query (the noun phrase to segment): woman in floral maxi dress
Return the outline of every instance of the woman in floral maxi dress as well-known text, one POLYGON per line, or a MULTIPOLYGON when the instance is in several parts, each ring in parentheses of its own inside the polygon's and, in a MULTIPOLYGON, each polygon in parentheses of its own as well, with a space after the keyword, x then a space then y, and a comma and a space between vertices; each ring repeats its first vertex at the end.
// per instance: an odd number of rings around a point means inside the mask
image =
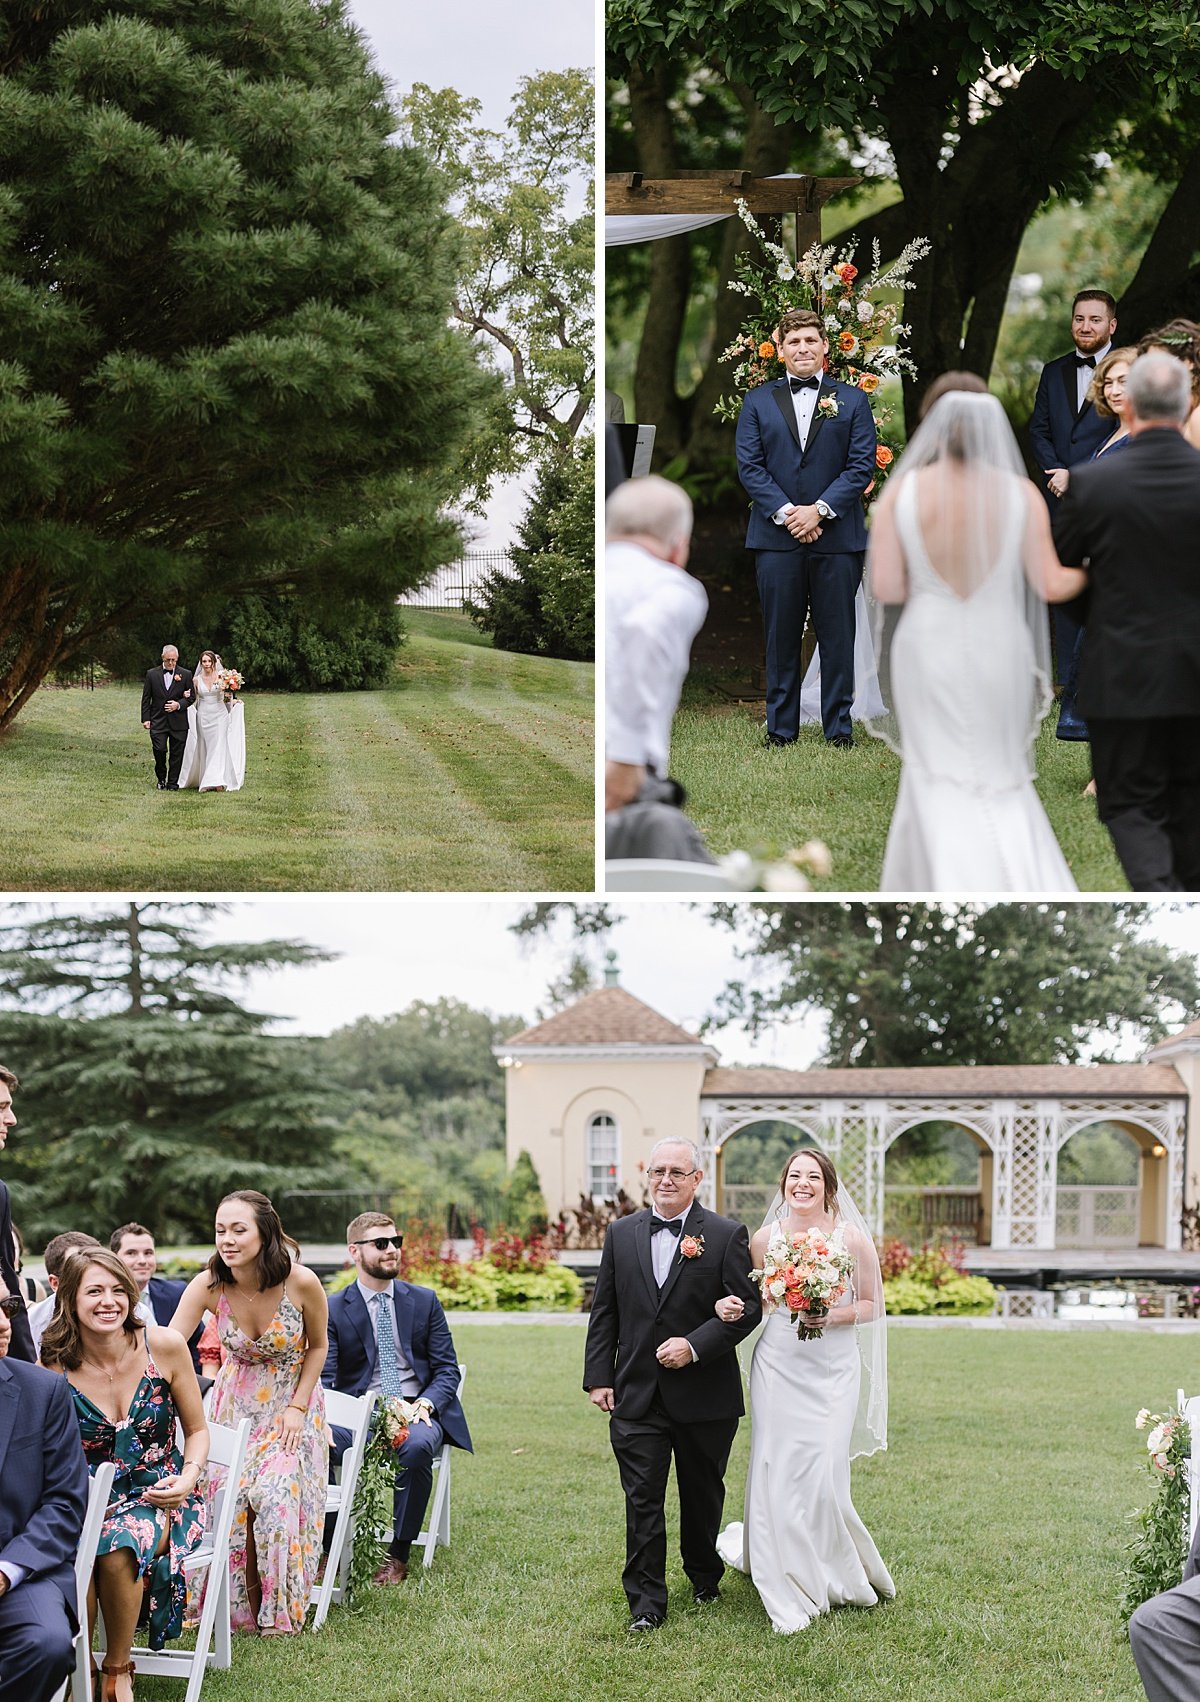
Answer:
POLYGON ((275 1635, 298 1631, 303 1627, 320 1557, 328 1470, 328 1438, 320 1376, 327 1352, 327 1303, 319 1280, 288 1253, 299 1248, 287 1237, 269 1199, 252 1189, 227 1195, 216 1212, 216 1251, 206 1270, 188 1284, 172 1323, 190 1334, 206 1310, 214 1311, 224 1359, 214 1383, 209 1412, 214 1422, 235 1427, 247 1415, 254 1421, 234 1521, 230 1561, 233 1628, 275 1635))
POLYGON ((126 1702, 132 1694, 131 1646, 144 1595, 148 1596, 150 1648, 157 1650, 182 1631, 185 1596, 184 1559, 202 1540, 206 1510, 199 1489, 209 1445, 199 1388, 185 1340, 169 1329, 142 1326, 133 1313, 139 1294, 126 1265, 107 1249, 90 1248, 68 1260, 59 1280, 57 1311, 42 1340, 42 1362, 68 1378, 89 1471, 110 1460, 116 1467, 100 1538, 93 1588, 89 1593, 89 1618, 94 1621, 96 1596, 104 1613, 107 1640, 103 1702, 126 1702), (177 1418, 184 1432, 184 1450, 176 1445, 177 1418))

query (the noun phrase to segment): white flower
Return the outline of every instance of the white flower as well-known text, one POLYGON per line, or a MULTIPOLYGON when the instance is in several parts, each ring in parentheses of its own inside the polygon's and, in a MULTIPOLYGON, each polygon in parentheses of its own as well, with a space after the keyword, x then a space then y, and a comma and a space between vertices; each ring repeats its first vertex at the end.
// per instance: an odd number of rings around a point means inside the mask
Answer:
POLYGON ((874 307, 872 303, 864 300, 860 300, 857 305, 857 315, 860 322, 864 324, 868 323, 872 318, 874 311, 874 307))
POLYGON ((719 866, 722 872, 737 889, 748 890, 755 874, 755 866, 753 858, 745 850, 734 850, 720 859, 719 866))
POLYGON ((846 315, 850 313, 852 306, 851 301, 847 298, 841 298, 837 303, 837 310, 839 314, 846 315))
POLYGON ((839 322, 836 314, 825 314, 824 321, 824 325, 827 330, 832 331, 839 331, 839 322))
POLYGON ((815 876, 826 877, 832 873, 832 860, 828 847, 820 840, 809 840, 800 847, 789 852, 789 860, 801 867, 807 867, 815 876))
POLYGON ((821 280, 823 288, 830 291, 835 290, 840 287, 841 281, 836 274, 832 272, 827 272, 821 280))
POLYGON ((1143 1408, 1139 1410, 1135 1420, 1135 1427, 1138 1431, 1144 1429, 1151 1416, 1149 1409, 1143 1408))
POLYGON ((780 1300, 786 1293, 786 1283, 783 1278, 779 1277, 771 1281, 767 1284, 768 1290, 773 1297, 780 1300))
POLYGON ((1152 1454, 1158 1454, 1166 1442, 1166 1433, 1164 1425, 1158 1424, 1150 1433, 1147 1439, 1147 1449, 1152 1454))
POLYGON ((761 889, 768 892, 810 891, 809 883, 798 870, 786 863, 771 863, 763 870, 761 889))
POLYGON ((795 271, 792 265, 785 261, 778 266, 777 271, 777 277, 782 281, 791 281, 795 276, 795 271))
POLYGON ((1153 1457, 1153 1463, 1156 1468, 1161 1471, 1165 1471, 1167 1467, 1168 1462, 1166 1453, 1160 1452, 1156 1452, 1153 1457))

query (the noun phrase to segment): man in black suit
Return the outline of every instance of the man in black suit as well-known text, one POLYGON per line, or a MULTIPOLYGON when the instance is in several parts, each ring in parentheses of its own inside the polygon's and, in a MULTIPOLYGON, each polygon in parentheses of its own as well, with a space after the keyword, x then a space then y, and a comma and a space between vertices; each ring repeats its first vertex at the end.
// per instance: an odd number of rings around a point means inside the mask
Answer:
MULTIPOLYGON (((1097 364, 1109 352, 1117 324, 1114 298, 1103 290, 1083 289, 1073 300, 1071 326, 1073 351, 1046 364, 1041 375, 1029 428, 1029 441, 1035 463, 1042 470, 1044 494, 1056 524, 1058 505, 1067 487, 1072 468, 1089 461, 1112 431, 1112 421, 1101 416, 1086 396, 1097 364)), ((1062 604, 1053 610, 1058 676, 1066 684, 1076 672, 1071 665, 1080 637, 1080 625, 1062 604)), ((1069 687, 1063 693, 1056 736, 1068 740, 1086 740, 1088 735, 1069 687)))
POLYGON ((1117 457, 1073 472, 1056 535, 1062 561, 1088 566, 1089 586, 1080 601, 1087 622, 1078 699, 1089 728, 1099 812, 1134 891, 1200 890, 1200 570, 1195 549, 1200 530, 1200 455, 1181 435, 1191 405, 1189 370, 1169 355, 1152 352, 1134 361, 1126 388, 1133 416, 1128 447, 1117 457))
MULTIPOLYGON (((15 1245, 12 1226, 10 1199, 6 1185, 0 1181, 0 1278, 9 1295, 20 1297, 20 1285, 15 1266, 15 1245)), ((11 1318, 11 1338, 8 1352, 10 1357, 31 1363, 37 1360, 23 1299, 19 1310, 11 1318)), ((0 1151, 4 1148, 9 1130, 18 1122, 12 1107, 12 1090, 18 1086, 18 1079, 12 1071, 0 1064, 0 1151)))
POLYGON ((43 1368, 11 1359, 7 1319, 0 1312, 0 1702, 48 1702, 57 1697, 74 1665, 73 1638, 78 1625, 74 1562, 87 1502, 88 1473, 67 1380, 43 1368))
MULTIPOLYGON (((139 1310, 144 1322, 170 1327, 177 1307, 187 1285, 185 1280, 157 1277, 157 1258, 155 1241, 149 1230, 139 1223, 130 1222, 115 1230, 110 1237, 109 1247, 126 1265, 139 1289, 139 1310)), ((203 1326, 198 1326, 188 1342, 194 1367, 199 1377, 203 1374, 198 1354, 198 1346, 203 1326)))
POLYGON ((169 644, 163 648, 161 666, 149 670, 144 681, 141 712, 143 727, 150 733, 158 788, 177 790, 188 730, 188 709, 193 701, 191 671, 179 667, 177 647, 169 644))
POLYGON ((654 1208, 615 1220, 605 1239, 588 1328, 584 1384, 594 1405, 611 1415, 610 1438, 626 1496, 627 1540, 623 1583, 631 1611, 630 1632, 641 1633, 662 1625, 667 1607, 665 1489, 673 1454, 679 1491, 681 1555, 697 1603, 715 1602, 723 1566, 715 1547, 724 1501, 724 1475, 738 1420, 745 1410, 735 1347, 759 1322, 762 1304, 751 1279, 747 1228, 704 1208, 694 1199, 702 1178, 697 1150, 689 1141, 663 1140, 651 1152, 648 1172, 654 1208), (737 1324, 725 1324, 714 1314, 715 1303, 725 1294, 741 1297, 746 1310, 737 1324))
MULTIPOLYGON (((387 1559, 375 1576, 375 1584, 394 1585, 406 1580, 411 1545, 421 1531, 432 1485, 433 1463, 444 1442, 472 1452, 471 1438, 457 1394, 461 1373, 441 1302, 432 1289, 398 1280, 402 1236, 391 1219, 377 1211, 359 1214, 347 1227, 348 1251, 357 1271, 356 1280, 330 1298, 327 1359, 321 1375, 323 1385, 357 1397, 372 1390, 416 1403, 418 1414, 396 1456, 392 1535, 387 1559)), ((333 1425, 331 1456, 339 1460, 350 1438, 345 1428, 333 1425)))

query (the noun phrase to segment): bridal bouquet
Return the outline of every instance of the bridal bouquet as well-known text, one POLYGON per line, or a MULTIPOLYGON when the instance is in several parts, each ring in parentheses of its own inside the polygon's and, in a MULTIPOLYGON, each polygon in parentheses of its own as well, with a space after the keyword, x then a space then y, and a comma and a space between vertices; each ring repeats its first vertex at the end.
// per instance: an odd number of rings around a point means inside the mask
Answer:
POLYGON ((843 1244, 840 1229, 828 1234, 815 1228, 789 1235, 778 1229, 770 1238, 761 1271, 751 1271, 752 1279, 761 1284, 764 1311, 771 1313, 782 1307, 793 1315, 799 1340, 815 1339, 821 1335, 830 1309, 842 1298, 856 1261, 843 1244))
POLYGON ((371 1582, 381 1563, 393 1522, 393 1503, 397 1466, 395 1453, 407 1439, 418 1410, 416 1404, 398 1397, 380 1396, 372 1415, 370 1435, 364 1453, 354 1499, 354 1536, 348 1584, 351 1597, 360 1588, 371 1582))
POLYGON ((224 700, 226 704, 232 703, 234 694, 240 690, 244 683, 244 679, 236 669, 225 669, 219 677, 224 693, 224 700))

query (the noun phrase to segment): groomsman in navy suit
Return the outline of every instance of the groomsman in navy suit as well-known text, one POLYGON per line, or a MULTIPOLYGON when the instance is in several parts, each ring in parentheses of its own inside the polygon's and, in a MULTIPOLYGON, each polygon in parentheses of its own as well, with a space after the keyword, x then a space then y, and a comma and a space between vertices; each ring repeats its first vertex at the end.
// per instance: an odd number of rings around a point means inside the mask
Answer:
POLYGON ((861 580, 866 543, 863 496, 875 474, 876 430, 865 393, 824 375, 829 345, 820 315, 799 309, 782 316, 775 341, 788 376, 752 389, 742 407, 735 433, 739 478, 752 503, 745 547, 754 551, 765 638, 768 748, 794 744, 799 731, 802 639, 809 610, 820 652, 822 725, 827 743, 839 747, 852 746, 853 661, 856 593, 861 580))
MULTIPOLYGON (((1114 298, 1107 292, 1084 288, 1073 299, 1071 329, 1074 351, 1047 363, 1042 372, 1028 432, 1034 460, 1043 473, 1043 490, 1054 520, 1058 504, 1067 487, 1070 468, 1090 460, 1101 443, 1112 433, 1112 421, 1101 417, 1086 396, 1097 364, 1109 351, 1117 324, 1114 298)), ((1056 605, 1054 619, 1058 676, 1064 683, 1072 673, 1071 665, 1082 631, 1074 617, 1056 605)), ((1078 717, 1073 696, 1062 696, 1057 737, 1082 741, 1087 738, 1086 726, 1078 717)))
POLYGON ((8 1316, 0 1310, 0 1702, 51 1702, 60 1692, 74 1665, 73 1639, 78 1625, 74 1562, 87 1502, 88 1474, 67 1379, 40 1367, 7 1358, 11 1336, 8 1316))
MULTIPOLYGON (((348 1251, 357 1269, 356 1279, 329 1300, 329 1348, 321 1383, 355 1397, 371 1391, 416 1402, 421 1411, 397 1454, 393 1532, 388 1559, 374 1578, 377 1584, 397 1584, 406 1579, 410 1546, 420 1533, 430 1495, 433 1463, 444 1441, 472 1452, 470 1436, 457 1394, 460 1372, 445 1314, 433 1290, 397 1280, 403 1238, 390 1218, 378 1213, 362 1213, 347 1226, 348 1251)), ((333 1457, 339 1460, 350 1438, 345 1428, 332 1426, 333 1457)))

